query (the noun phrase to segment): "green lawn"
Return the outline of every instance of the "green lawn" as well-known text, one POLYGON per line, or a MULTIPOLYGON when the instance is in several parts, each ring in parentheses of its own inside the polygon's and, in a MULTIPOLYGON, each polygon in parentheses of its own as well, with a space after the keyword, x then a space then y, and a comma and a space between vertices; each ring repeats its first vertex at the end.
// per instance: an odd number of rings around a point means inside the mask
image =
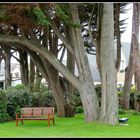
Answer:
POLYGON ((140 137, 140 116, 136 115, 130 115, 128 114, 119 116, 122 117, 128 117, 129 119, 128 124, 130 125, 128 126, 113 126, 96 123, 87 123, 84 121, 84 117, 83 114, 79 114, 72 118, 61 118, 55 117, 55 123, 57 124, 53 125, 52 122, 50 127, 49 128, 46 121, 24 121, 24 125, 21 125, 20 121, 18 127, 16 127, 15 122, 11 122, 1 123, 0 126, 0 137, 26 137, 30 138, 33 137, 80 137, 86 137, 84 138, 91 137, 105 137, 103 138, 112 137, 140 137))

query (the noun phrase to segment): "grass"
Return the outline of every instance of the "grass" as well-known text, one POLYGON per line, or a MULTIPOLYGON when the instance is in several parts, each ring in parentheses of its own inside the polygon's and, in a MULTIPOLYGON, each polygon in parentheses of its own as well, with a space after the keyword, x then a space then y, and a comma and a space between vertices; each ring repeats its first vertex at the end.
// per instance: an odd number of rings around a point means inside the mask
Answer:
POLYGON ((61 118, 55 117, 55 123, 57 124, 53 125, 52 122, 50 127, 49 128, 46 121, 24 121, 24 125, 21 125, 20 121, 18 127, 16 127, 15 122, 15 121, 12 122, 0 123, 0 137, 21 138, 31 138, 36 137, 34 138, 45 137, 57 137, 68 138, 73 137, 78 138, 82 137, 85 138, 90 137, 102 137, 106 138, 110 137, 119 137, 117 138, 125 137, 123 138, 130 137, 140 137, 140 116, 138 115, 134 115, 130 114, 120 115, 120 117, 128 117, 130 121, 126 122, 130 125, 126 126, 119 126, 121 125, 113 126, 92 122, 93 123, 88 123, 84 121, 84 117, 83 114, 78 114, 73 118, 61 118))

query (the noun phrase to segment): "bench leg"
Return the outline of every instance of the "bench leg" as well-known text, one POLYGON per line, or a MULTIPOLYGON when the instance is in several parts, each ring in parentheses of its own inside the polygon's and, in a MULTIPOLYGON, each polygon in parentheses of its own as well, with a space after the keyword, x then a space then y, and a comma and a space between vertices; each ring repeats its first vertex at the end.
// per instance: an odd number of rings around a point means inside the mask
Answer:
POLYGON ((22 126, 23 124, 23 120, 21 120, 22 126))
POLYGON ((53 124, 55 124, 54 118, 52 118, 53 124))
POLYGON ((48 118, 48 125, 50 128, 50 120, 48 118))
POLYGON ((18 126, 18 114, 16 114, 16 126, 18 126))
POLYGON ((50 126, 50 114, 48 114, 48 126, 50 126))
POLYGON ((18 119, 16 119, 16 126, 18 126, 18 119))

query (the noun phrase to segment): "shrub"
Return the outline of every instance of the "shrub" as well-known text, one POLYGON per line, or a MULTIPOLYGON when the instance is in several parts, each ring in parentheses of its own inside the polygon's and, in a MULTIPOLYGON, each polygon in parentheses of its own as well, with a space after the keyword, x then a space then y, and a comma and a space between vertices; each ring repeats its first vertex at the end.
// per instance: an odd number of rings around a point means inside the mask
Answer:
POLYGON ((19 106, 17 106, 15 112, 16 115, 17 113, 20 118, 21 116, 21 107, 19 106))
POLYGON ((133 115, 140 115, 140 112, 136 111, 132 112, 133 115))
POLYGON ((37 107, 42 106, 54 106, 55 107, 56 106, 55 101, 55 100, 52 94, 49 90, 44 90, 46 91, 41 91, 32 93, 33 95, 33 102, 32 106, 39 106, 37 107))
POLYGON ((47 89, 49 88, 44 85, 42 84, 41 83, 39 91, 34 92, 32 93, 33 97, 33 104, 31 105, 36 106, 54 106, 56 109, 56 105, 55 100, 51 91, 52 90, 47 89))
POLYGON ((27 89, 27 87, 23 84, 18 84, 13 88, 21 90, 22 89, 27 89))
POLYGON ((139 115, 140 115, 140 112, 138 112, 132 109, 128 110, 126 110, 127 115, 128 114, 139 115))
POLYGON ((32 94, 30 94, 27 90, 14 88, 9 88, 11 89, 6 90, 7 98, 8 99, 7 104, 7 110, 9 115, 14 119, 16 114, 17 110, 20 110, 18 109, 24 107, 28 107, 32 106, 32 94))
POLYGON ((82 106, 77 106, 79 107, 76 107, 75 111, 76 115, 78 113, 83 113, 84 111, 83 112, 83 107, 82 106))
POLYGON ((140 112, 136 111, 132 109, 127 110, 120 108, 119 109, 119 114, 128 114, 132 115, 130 114, 135 115, 140 115, 140 112))
MULTIPOLYGON (((129 105, 130 109, 134 109, 134 103, 135 101, 134 102, 135 99, 133 98, 137 97, 134 95, 138 95, 136 89, 133 87, 135 86, 131 87, 130 96, 129 105)), ((117 94, 118 92, 119 102, 120 107, 122 105, 123 91, 118 91, 117 94)))
POLYGON ((99 106, 101 106, 101 84, 97 84, 96 86, 95 84, 95 89, 99 103, 99 106))
POLYGON ((42 85, 40 86, 40 90, 33 93, 29 92, 30 90, 29 88, 21 84, 17 85, 18 86, 8 88, 5 92, 6 92, 7 100, 7 108, 8 114, 13 118, 11 119, 15 119, 15 116, 17 112, 20 116, 19 112, 20 113, 21 108, 26 107, 36 107, 45 106, 43 107, 48 106, 54 106, 56 109, 56 106, 54 98, 51 91, 49 91, 47 87, 42 85))
POLYGON ((76 90, 75 91, 73 95, 74 105, 75 107, 73 108, 79 107, 77 106, 82 106, 82 104, 79 92, 80 91, 76 90))
POLYGON ((119 108, 118 113, 121 114, 126 114, 126 113, 125 109, 119 108))
POLYGON ((0 89, 0 123, 5 122, 9 120, 10 120, 10 118, 7 111, 7 104, 6 100, 7 102, 6 96, 3 90, 0 89))

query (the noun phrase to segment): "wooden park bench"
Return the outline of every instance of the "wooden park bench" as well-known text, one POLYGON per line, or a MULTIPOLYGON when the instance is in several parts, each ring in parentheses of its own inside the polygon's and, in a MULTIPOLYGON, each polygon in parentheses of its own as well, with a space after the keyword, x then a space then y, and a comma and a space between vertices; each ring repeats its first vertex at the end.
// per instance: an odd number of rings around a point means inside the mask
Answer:
POLYGON ((23 126, 23 120, 47 120, 48 122, 48 126, 50 126, 50 122, 52 119, 53 124, 55 124, 54 119, 54 107, 35 107, 31 108, 30 107, 26 108, 22 108, 21 111, 21 117, 19 117, 19 114, 16 114, 16 126, 18 126, 18 121, 22 121, 21 122, 23 126))

